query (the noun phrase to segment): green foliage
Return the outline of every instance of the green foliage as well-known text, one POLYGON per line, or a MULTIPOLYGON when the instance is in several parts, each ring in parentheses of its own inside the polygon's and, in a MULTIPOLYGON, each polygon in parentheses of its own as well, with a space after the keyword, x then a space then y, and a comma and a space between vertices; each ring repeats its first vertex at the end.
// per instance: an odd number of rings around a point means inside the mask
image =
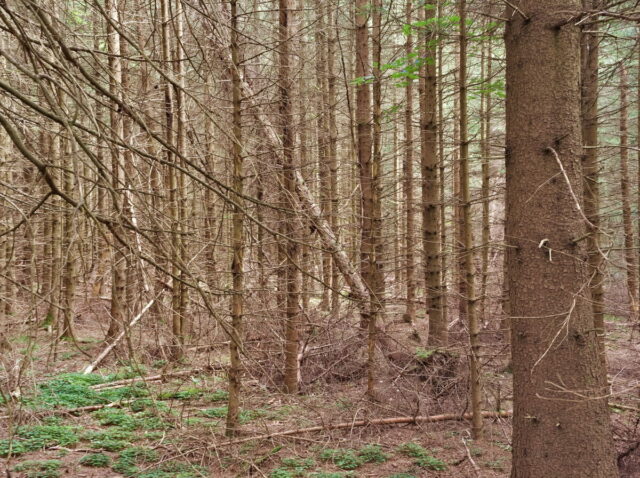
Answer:
MULTIPOLYGON (((209 418, 223 418, 227 416, 228 406, 218 407, 209 409, 201 410, 199 415, 209 418)), ((241 410, 239 416, 239 420, 241 424, 243 424, 260 417, 265 415, 266 412, 263 410, 241 410)))
POLYGON ((330 461, 338 467, 344 470, 352 470, 357 468, 363 464, 364 460, 354 450, 348 449, 325 449, 320 452, 319 458, 324 461, 330 461))
POLYGON ((109 467, 111 463, 110 457, 102 453, 94 453, 83 456, 79 461, 79 464, 90 467, 94 467, 99 468, 109 467))
POLYGON ((56 478, 60 477, 60 472, 58 471, 62 464, 59 460, 27 460, 15 466, 14 471, 19 472, 25 472, 25 478, 56 478))
POLYGON ((202 476, 206 476, 205 470, 201 467, 174 460, 163 462, 157 467, 153 467, 141 470, 140 465, 148 465, 159 461, 159 457, 156 451, 149 448, 139 447, 130 447, 121 452, 117 460, 112 467, 113 471, 120 473, 127 477, 136 478, 196 478, 202 476))
POLYGON ((399 452, 407 456, 414 458, 414 464, 419 467, 430 469, 436 471, 442 471, 446 470, 446 464, 442 461, 434 457, 425 449, 421 445, 414 443, 406 443, 397 448, 399 452))
POLYGON ((139 383, 128 386, 110 389, 106 389, 99 392, 99 396, 108 403, 117 402, 123 400, 129 400, 129 399, 145 397, 150 395, 145 383, 139 383))
POLYGON ((131 447, 124 450, 119 454, 118 458, 112 467, 112 470, 127 477, 135 477, 139 475, 140 471, 138 465, 146 463, 152 463, 158 461, 158 455, 156 451, 150 448, 138 447, 131 447))
POLYGON ((132 431, 138 429, 138 423, 136 419, 125 412, 123 410, 110 408, 106 408, 97 411, 92 414, 98 421, 99 424, 103 426, 115 426, 123 430, 127 430, 132 431))
POLYGON ((287 468, 277 468, 273 470, 272 470, 270 474, 269 473, 269 478, 295 478, 296 475, 291 471, 286 469, 287 468))
POLYGON ((75 408, 99 404, 104 404, 131 398, 149 396, 145 384, 138 384, 130 386, 98 391, 91 389, 91 386, 104 383, 108 380, 101 376, 93 374, 85 374, 68 373, 61 374, 38 386, 36 394, 23 400, 28 407, 36 409, 75 408))
POLYGON ((91 448, 100 449, 112 452, 123 450, 128 447, 129 447, 132 441, 136 441, 137 438, 135 434, 129 431, 114 428, 106 431, 92 432, 87 433, 83 438, 91 442, 91 448))
POLYGON ((210 418, 222 418, 226 417, 227 411, 227 406, 222 406, 224 407, 220 407, 203 410, 200 411, 200 414, 205 417, 210 418))
POLYGON ((219 401, 227 401, 228 399, 228 392, 224 390, 217 390, 212 393, 206 395, 205 398, 206 400, 214 402, 219 401))
POLYGON ((25 403, 32 408, 41 409, 66 408, 74 408, 98 404, 107 402, 100 395, 100 393, 90 389, 90 386, 105 382, 102 376, 91 374, 84 375, 80 374, 68 373, 70 374, 62 374, 38 386, 38 392, 36 396, 24 399, 25 403))
POLYGON ((168 400, 172 399, 179 400, 188 400, 201 397, 203 395, 203 391, 198 388, 192 387, 179 390, 164 392, 160 392, 158 395, 158 400, 168 400))
POLYGON ((422 347, 416 347, 415 351, 415 355, 416 359, 420 361, 424 361, 430 358, 434 353, 438 351, 438 349, 437 348, 431 349, 426 349, 422 347))
POLYGON ((308 475, 309 478, 347 478, 355 476, 352 472, 327 472, 322 471, 318 472, 313 472, 308 475))
POLYGON ((389 476, 389 478, 417 478, 416 476, 409 473, 396 473, 394 474, 389 476))
POLYGON ((383 452, 381 447, 379 445, 375 445, 367 445, 359 450, 358 455, 364 463, 382 463, 386 462, 389 458, 389 456, 383 452))
POLYGON ((0 441, 0 456, 5 457, 10 454, 17 455, 54 446, 68 446, 76 444, 79 440, 74 427, 55 425, 46 425, 24 426, 18 427, 16 431, 16 436, 13 440, 5 439, 0 441))

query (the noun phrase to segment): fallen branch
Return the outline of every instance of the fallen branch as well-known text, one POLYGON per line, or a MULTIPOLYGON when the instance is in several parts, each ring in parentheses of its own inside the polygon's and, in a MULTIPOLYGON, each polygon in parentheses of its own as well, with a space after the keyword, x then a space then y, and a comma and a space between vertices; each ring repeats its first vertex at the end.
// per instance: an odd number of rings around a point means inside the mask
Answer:
MULTIPOLYGON (((312 427, 288 430, 280 432, 275 432, 221 443, 209 446, 212 447, 220 447, 240 444, 255 440, 263 440, 276 437, 287 436, 306 433, 342 429, 372 425, 416 424, 419 423, 429 423, 447 421, 455 421, 468 420, 472 418, 472 413, 466 413, 462 415, 458 414, 445 414, 429 416, 401 417, 396 417, 380 419, 352 421, 335 424, 320 425, 312 427)), ((511 417, 512 411, 502 411, 498 412, 482 411, 482 418, 488 418, 511 417)))
POLYGON ((617 408, 623 410, 631 411, 640 412, 640 408, 630 406, 611 402, 609 404, 610 407, 617 408))
POLYGON ((99 384, 89 387, 94 390, 102 390, 123 387, 138 382, 147 382, 162 381, 168 378, 174 378, 199 374, 208 371, 221 370, 226 368, 226 365, 210 365, 210 366, 182 371, 169 373, 163 373, 158 375, 137 377, 99 384))
POLYGON ((84 369, 82 373, 86 375, 92 373, 94 370, 102 361, 114 348, 122 339, 126 335, 127 329, 135 325, 152 305, 158 297, 154 298, 146 304, 138 315, 134 317, 132 321, 129 324, 128 328, 122 331, 98 356, 93 362, 84 369))

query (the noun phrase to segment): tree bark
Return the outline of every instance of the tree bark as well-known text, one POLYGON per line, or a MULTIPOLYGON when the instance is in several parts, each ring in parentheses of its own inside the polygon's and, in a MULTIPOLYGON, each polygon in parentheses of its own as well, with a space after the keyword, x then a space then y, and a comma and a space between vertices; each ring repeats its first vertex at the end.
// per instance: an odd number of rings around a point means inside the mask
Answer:
MULTIPOLYGON (((598 339, 598 343, 601 360, 606 364, 606 358, 604 344, 604 313, 603 309, 604 285, 603 269, 605 265, 599 243, 600 216, 599 211, 600 198, 598 152, 598 87, 599 55, 598 22, 593 22, 581 35, 581 80, 581 98, 582 130, 584 150, 583 161, 584 212, 589 222, 586 229, 589 234, 587 238, 588 260, 591 274, 589 286, 591 292, 594 326, 598 339)), ((582 4, 585 10, 593 10, 595 2, 591 0, 583 0, 582 4)))
POLYGON ((232 222, 232 250, 233 254, 231 266, 233 294, 231 298, 231 321, 229 351, 230 359, 230 365, 228 373, 229 384, 228 389, 229 396, 226 423, 226 436, 233 436, 237 433, 239 426, 240 399, 242 380, 242 364, 240 355, 242 350, 243 337, 244 281, 244 235, 243 226, 244 218, 242 210, 243 202, 241 197, 243 193, 243 155, 242 146, 243 134, 241 117, 242 103, 239 72, 240 66, 240 56, 238 40, 238 27, 237 0, 231 0, 230 5, 231 12, 230 45, 232 64, 230 68, 232 87, 232 119, 233 129, 232 133, 233 189, 236 193, 236 201, 238 205, 234 206, 232 222))
MULTIPOLYGON (((434 30, 428 31, 424 38, 426 57, 432 61, 426 61, 420 76, 421 164, 422 184, 422 237, 424 260, 424 272, 427 314, 429 322, 428 344, 435 346, 446 346, 448 342, 448 329, 442 313, 442 289, 440 229, 441 225, 439 215, 440 197, 438 171, 438 133, 437 110, 438 105, 436 63, 437 54, 434 30)), ((424 21, 432 20, 435 16, 434 9, 424 9, 424 21)))
POLYGON ((460 168, 461 218, 461 234, 463 241, 461 259, 461 272, 465 273, 463 278, 466 306, 466 317, 468 321, 470 348, 469 358, 470 382, 470 399, 473 416, 472 423, 472 437, 479 440, 482 436, 482 430, 483 424, 480 412, 482 407, 480 357, 480 349, 479 326, 477 314, 477 299, 475 295, 475 268, 473 258, 473 241, 471 217, 471 201, 469 181, 469 144, 467 128, 467 45, 466 14, 466 1, 462 0, 458 3, 460 22, 460 31, 459 46, 460 50, 459 75, 459 100, 460 168))
MULTIPOLYGON (((413 234, 414 230, 413 183, 413 79, 407 79, 405 89, 405 121, 403 177, 405 212, 405 224, 406 232, 405 236, 406 294, 405 320, 411 324, 415 321, 415 291, 416 287, 415 278, 414 242, 413 234)), ((410 59, 413 47, 412 36, 409 32, 406 38, 405 47, 405 56, 410 59)), ((412 1, 408 0, 405 6, 405 21, 407 25, 411 25, 412 1)))
POLYGON ((620 63, 620 177, 625 253, 627 286, 628 292, 629 309, 632 321, 637 320, 638 312, 638 298, 636 254, 634 250, 634 240, 633 221, 631 215, 631 199, 629 171, 628 126, 629 93, 628 76, 624 63, 620 63))
POLYGON ((512 320, 512 346, 514 385, 514 401, 512 478, 551 476, 609 478, 617 476, 606 398, 606 375, 598 354, 597 340, 593 330, 593 313, 587 288, 589 283, 588 252, 584 241, 573 242, 587 231, 581 210, 582 186, 581 154, 579 26, 561 21, 569 11, 581 11, 579 0, 521 0, 516 11, 512 6, 507 9, 508 24, 506 28, 507 80, 507 216, 508 266, 512 320))

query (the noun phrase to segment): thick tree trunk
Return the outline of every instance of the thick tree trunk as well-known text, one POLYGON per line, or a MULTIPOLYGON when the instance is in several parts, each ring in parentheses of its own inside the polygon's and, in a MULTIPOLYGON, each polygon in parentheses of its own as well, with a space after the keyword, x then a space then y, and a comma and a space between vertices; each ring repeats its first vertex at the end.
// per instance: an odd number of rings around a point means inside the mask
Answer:
POLYGON ((552 476, 608 478, 617 477, 606 398, 606 375, 598 354, 597 340, 593 330, 593 313, 587 288, 589 282, 588 253, 585 241, 573 241, 586 233, 586 225, 581 212, 582 186, 581 153, 579 28, 572 23, 563 23, 566 12, 581 11, 579 0, 521 0, 517 11, 509 7, 507 13, 509 20, 506 28, 507 78, 507 214, 508 269, 513 326, 512 341, 514 384, 514 402, 512 478, 552 476))

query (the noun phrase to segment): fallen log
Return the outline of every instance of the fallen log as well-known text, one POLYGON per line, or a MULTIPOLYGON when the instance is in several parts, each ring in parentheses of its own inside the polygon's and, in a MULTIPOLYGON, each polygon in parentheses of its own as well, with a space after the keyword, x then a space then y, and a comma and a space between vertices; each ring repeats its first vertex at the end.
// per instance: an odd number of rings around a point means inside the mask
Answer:
POLYGON ((105 348, 91 364, 84 368, 85 369, 81 372, 86 375, 92 373, 95 369, 104 359, 115 347, 124 337, 127 331, 127 329, 135 325, 142 317, 153 304, 158 297, 154 298, 146 304, 137 316, 135 316, 129 324, 128 328, 124 330, 105 348))
POLYGON ((123 387, 138 382, 147 382, 162 381, 169 378, 174 378, 199 374, 209 371, 223 370, 228 366, 224 365, 208 365, 210 366, 182 371, 165 373, 149 376, 142 376, 119 380, 111 382, 94 385, 89 388, 97 391, 102 390, 123 387))
MULTIPOLYGON (((473 413, 457 414, 450 413, 430 416, 396 417, 379 419, 363 420, 322 425, 311 427, 276 432, 239 439, 212 445, 209 448, 228 446, 240 444, 255 440, 263 440, 278 437, 295 435, 305 433, 343 429, 373 425, 385 425, 406 424, 429 423, 447 421, 459 421, 472 419, 473 413)), ((482 411, 482 418, 506 418, 512 416, 512 411, 502 411, 498 412, 482 411)))

